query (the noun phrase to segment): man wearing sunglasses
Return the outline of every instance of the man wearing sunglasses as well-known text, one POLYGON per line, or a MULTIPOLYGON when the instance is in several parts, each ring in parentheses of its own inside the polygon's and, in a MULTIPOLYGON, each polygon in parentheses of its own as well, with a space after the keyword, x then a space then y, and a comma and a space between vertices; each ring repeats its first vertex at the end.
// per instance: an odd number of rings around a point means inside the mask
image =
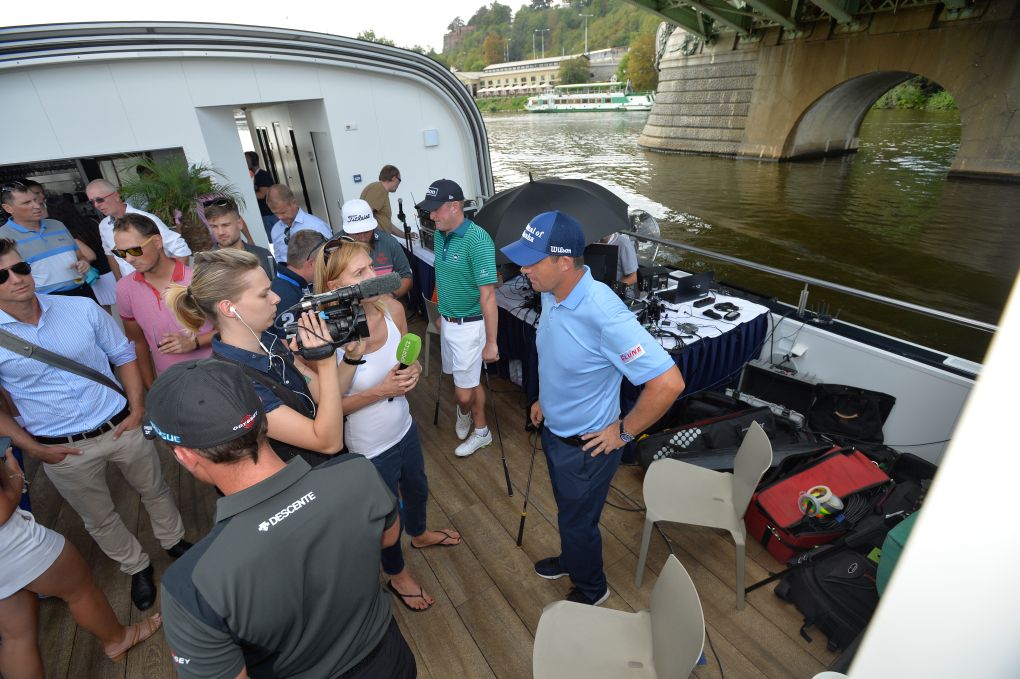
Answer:
POLYGON ((163 477, 155 448, 142 435, 141 424, 144 413, 143 388, 134 348, 112 318, 93 302, 76 298, 37 294, 30 266, 23 261, 12 240, 0 239, 0 328, 23 339, 71 359, 122 385, 127 398, 103 384, 6 349, 0 349, 0 385, 7 390, 21 415, 23 426, 5 412, 0 412, 0 435, 11 437, 13 444, 42 462, 43 470, 61 495, 82 518, 87 531, 108 557, 119 563, 121 571, 132 576, 131 598, 140 611, 151 607, 157 596, 151 560, 115 509, 106 478, 106 465, 115 463, 130 486, 141 496, 156 538, 172 558, 182 555, 191 545, 184 540, 184 526, 172 492, 163 477))
POLYGON ((140 214, 127 214, 115 223, 114 237, 117 247, 114 254, 130 263, 135 269, 134 273, 122 277, 116 284, 117 308, 127 335, 134 343, 144 386, 149 389, 156 377, 175 363, 210 357, 213 331, 211 324, 207 323, 195 333, 185 331, 163 301, 163 296, 170 283, 188 285, 191 280, 191 268, 166 256, 158 229, 153 221, 140 214))
POLYGON ((314 230, 321 234, 325 240, 333 237, 333 232, 329 225, 319 218, 307 213, 298 206, 295 195, 288 186, 281 184, 276 184, 270 187, 267 196, 267 204, 278 219, 272 228, 271 235, 271 240, 276 261, 283 266, 288 260, 287 252, 289 243, 296 233, 305 230, 314 230))
POLYGON ((95 252, 73 237, 67 228, 59 221, 46 218, 45 203, 27 182, 14 181, 0 186, 0 203, 10 218, 0 229, 0 237, 12 240, 23 254, 27 262, 33 265, 33 275, 38 293, 80 296, 96 299, 91 287, 84 278, 90 267, 90 258, 95 259, 95 252))
POLYGON ((89 183, 86 188, 86 194, 91 204, 106 217, 98 225, 105 253, 108 257, 111 269, 117 279, 134 273, 134 268, 125 260, 112 254, 115 247, 113 232, 116 220, 128 213, 136 213, 146 216, 154 222, 159 229, 166 254, 186 264, 191 251, 184 239, 177 233, 168 228, 162 220, 155 215, 135 208, 124 201, 117 188, 107 180, 98 179, 89 183))

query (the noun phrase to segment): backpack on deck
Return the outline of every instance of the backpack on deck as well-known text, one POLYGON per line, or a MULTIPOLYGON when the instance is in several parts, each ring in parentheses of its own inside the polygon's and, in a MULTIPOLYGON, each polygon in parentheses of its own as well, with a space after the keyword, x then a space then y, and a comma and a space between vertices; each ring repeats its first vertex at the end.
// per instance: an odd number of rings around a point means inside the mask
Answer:
POLYGON ((805 618, 799 634, 809 641, 808 629, 814 627, 826 635, 828 648, 833 651, 846 649, 867 626, 878 604, 879 596, 876 586, 876 567, 867 557, 853 550, 840 550, 828 555, 823 555, 788 574, 775 589, 775 595, 794 604, 805 618))

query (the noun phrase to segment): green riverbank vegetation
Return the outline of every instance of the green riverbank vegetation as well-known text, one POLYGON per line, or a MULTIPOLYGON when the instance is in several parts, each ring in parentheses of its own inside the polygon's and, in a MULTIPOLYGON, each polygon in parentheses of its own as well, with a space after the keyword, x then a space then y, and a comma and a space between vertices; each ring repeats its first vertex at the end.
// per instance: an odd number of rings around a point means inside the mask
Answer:
POLYGON ((894 87, 881 96, 872 107, 876 109, 948 110, 957 110, 957 106, 951 94, 938 84, 920 76, 916 76, 894 87))
POLYGON ((525 104, 528 100, 528 96, 520 96, 516 97, 499 97, 479 98, 474 101, 480 112, 485 113, 516 112, 521 112, 525 111, 525 104))

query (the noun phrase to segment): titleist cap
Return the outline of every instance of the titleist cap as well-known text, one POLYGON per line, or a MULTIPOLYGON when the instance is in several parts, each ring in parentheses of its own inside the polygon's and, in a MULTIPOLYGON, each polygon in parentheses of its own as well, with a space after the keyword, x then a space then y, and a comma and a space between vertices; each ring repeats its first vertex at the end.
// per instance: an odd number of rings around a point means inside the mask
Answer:
POLYGON ((430 212, 451 201, 464 201, 464 195, 462 189, 456 182, 446 179, 440 179, 433 182, 426 191, 426 198, 416 205, 417 208, 430 212))
POLYGON ((199 449, 210 448, 238 438, 257 426, 265 416, 262 403, 249 378, 237 364, 211 358, 175 364, 160 375, 152 385, 145 402, 146 420, 143 426, 143 433, 147 439, 160 438, 169 444, 199 449))
POLYGON ((558 210, 539 214, 534 217, 525 228, 520 239, 503 247, 501 251, 514 263, 521 266, 530 266, 549 256, 562 256, 577 257, 582 256, 585 248, 585 238, 582 226, 571 216, 558 210))
POLYGON ((348 234, 356 234, 374 230, 379 225, 373 214, 372 209, 368 202, 362 199, 352 199, 345 202, 342 206, 342 222, 344 232, 348 234))

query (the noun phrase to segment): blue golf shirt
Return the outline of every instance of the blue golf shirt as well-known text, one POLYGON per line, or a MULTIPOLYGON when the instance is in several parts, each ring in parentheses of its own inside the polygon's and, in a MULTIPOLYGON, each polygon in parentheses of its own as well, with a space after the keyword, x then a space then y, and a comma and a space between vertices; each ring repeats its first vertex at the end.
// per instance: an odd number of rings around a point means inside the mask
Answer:
POLYGON ((624 376, 635 385, 643 384, 672 368, 675 362, 662 347, 638 322, 634 315, 608 286, 594 280, 586 265, 584 275, 566 298, 558 303, 551 292, 542 293, 542 311, 536 335, 539 363, 540 403, 547 428, 556 435, 566 437, 602 430, 620 417, 620 387, 624 376))

